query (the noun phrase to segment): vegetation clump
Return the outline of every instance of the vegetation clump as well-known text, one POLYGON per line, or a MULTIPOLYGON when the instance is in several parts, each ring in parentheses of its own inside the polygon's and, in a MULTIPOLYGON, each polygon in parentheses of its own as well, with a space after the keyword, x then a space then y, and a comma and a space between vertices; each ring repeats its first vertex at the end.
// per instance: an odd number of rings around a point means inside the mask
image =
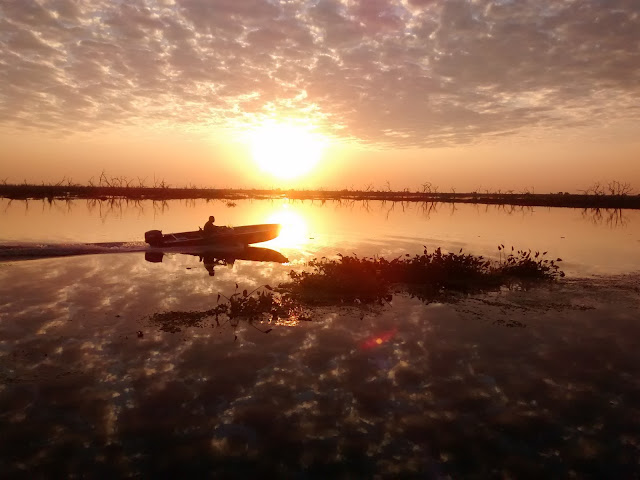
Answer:
POLYGON ((339 256, 337 260, 324 258, 311 260, 308 265, 313 268, 309 271, 290 272, 291 282, 280 286, 295 299, 304 303, 317 304, 348 302, 361 302, 365 303, 390 301, 392 286, 403 287, 423 298, 428 298, 454 291, 468 292, 497 288, 504 285, 512 285, 534 280, 550 280, 564 276, 557 263, 562 259, 550 260, 545 258, 547 253, 519 250, 503 256, 504 246, 499 245, 500 259, 495 261, 465 253, 443 253, 440 247, 430 254, 424 247, 423 254, 413 256, 407 255, 390 260, 380 257, 339 256))
POLYGON ((503 245, 499 245, 500 260, 491 260, 469 254, 448 252, 444 254, 440 248, 431 253, 424 248, 423 254, 412 256, 408 254, 391 260, 380 257, 339 256, 336 260, 324 258, 309 261, 310 271, 290 272, 291 281, 280 285, 276 290, 267 284, 250 291, 241 290, 236 283, 236 291, 228 297, 218 293, 215 307, 204 311, 172 311, 152 314, 149 319, 163 331, 175 333, 186 327, 204 327, 210 319, 212 327, 221 327, 228 324, 235 329, 241 320, 264 333, 269 333, 271 329, 262 330, 256 324, 279 325, 292 325, 312 319, 308 305, 368 304, 390 302, 394 291, 406 291, 428 302, 456 292, 470 293, 499 288, 505 285, 522 285, 527 281, 552 280, 564 276, 557 263, 562 259, 551 260, 544 258, 548 252, 514 251, 513 247, 507 256, 503 245))
POLYGON ((359 301, 369 303, 388 296, 389 281, 378 270, 383 259, 375 258, 360 258, 356 256, 344 256, 338 254, 340 260, 314 259, 308 263, 313 271, 290 271, 291 283, 281 284, 280 288, 290 293, 293 298, 307 304, 321 304, 359 301))
MULTIPOLYGON (((240 287, 236 286, 236 292, 229 297, 218 293, 216 306, 210 309, 202 311, 172 311, 156 313, 149 317, 150 321, 159 326, 159 330, 173 333, 180 332, 183 327, 204 327, 206 320, 210 319, 214 322, 212 326, 221 327, 228 323, 234 328, 243 320, 255 327, 255 323, 267 322, 271 324, 278 324, 282 319, 287 323, 310 320, 310 317, 302 306, 297 303, 288 295, 277 292, 269 285, 263 285, 249 293, 246 289, 241 292, 237 291, 240 287)), ((271 329, 262 331, 269 334, 271 329)))

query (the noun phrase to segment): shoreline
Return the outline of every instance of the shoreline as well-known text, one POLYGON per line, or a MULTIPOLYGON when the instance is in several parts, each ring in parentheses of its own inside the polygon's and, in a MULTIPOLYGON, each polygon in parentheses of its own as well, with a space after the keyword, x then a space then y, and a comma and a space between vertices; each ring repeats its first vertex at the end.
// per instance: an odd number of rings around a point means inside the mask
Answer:
POLYGON ((564 192, 542 194, 528 193, 496 193, 492 192, 444 193, 431 192, 335 190, 229 189, 154 187, 140 187, 61 185, 8 185, 0 185, 0 197, 12 200, 62 200, 85 199, 105 200, 116 199, 161 201, 187 199, 229 200, 286 198, 294 200, 333 201, 377 201, 427 203, 465 203, 491 205, 508 205, 534 207, 625 209, 640 209, 640 195, 573 194, 564 192))

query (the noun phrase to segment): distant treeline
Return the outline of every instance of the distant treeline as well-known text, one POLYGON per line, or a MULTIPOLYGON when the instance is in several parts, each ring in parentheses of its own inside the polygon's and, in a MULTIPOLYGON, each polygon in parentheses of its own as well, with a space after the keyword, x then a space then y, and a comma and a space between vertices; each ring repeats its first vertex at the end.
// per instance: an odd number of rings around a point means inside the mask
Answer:
POLYGON ((432 202, 532 206, 584 208, 640 209, 640 196, 626 193, 609 194, 599 191, 576 194, 560 192, 554 194, 483 192, 458 193, 397 191, 361 190, 338 190, 224 189, 162 186, 158 187, 134 186, 78 185, 49 185, 11 184, 0 184, 0 197, 11 199, 46 199, 50 200, 71 199, 101 199, 124 198, 134 200, 218 199, 227 200, 250 199, 270 199, 282 197, 299 200, 339 200, 407 202, 432 202))

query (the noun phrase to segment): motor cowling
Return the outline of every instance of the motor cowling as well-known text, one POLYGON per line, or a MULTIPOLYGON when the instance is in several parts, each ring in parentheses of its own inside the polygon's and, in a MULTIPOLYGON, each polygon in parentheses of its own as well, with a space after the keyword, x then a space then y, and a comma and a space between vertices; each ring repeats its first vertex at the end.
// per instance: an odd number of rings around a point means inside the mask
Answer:
POLYGON ((158 230, 153 230, 145 232, 145 242, 152 246, 161 246, 163 242, 163 236, 162 231, 158 230))

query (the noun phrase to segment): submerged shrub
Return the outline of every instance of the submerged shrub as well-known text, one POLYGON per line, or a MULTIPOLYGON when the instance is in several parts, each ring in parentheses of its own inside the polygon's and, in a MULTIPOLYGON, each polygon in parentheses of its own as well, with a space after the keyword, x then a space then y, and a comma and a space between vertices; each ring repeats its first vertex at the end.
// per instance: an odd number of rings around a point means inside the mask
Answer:
POLYGON ((297 299, 309 304, 326 303, 332 303, 336 301, 353 301, 358 300, 369 303, 383 297, 387 294, 389 282, 385 277, 379 274, 380 264, 379 259, 359 258, 355 256, 345 256, 339 255, 339 260, 315 259, 309 262, 312 271, 290 272, 293 284, 281 285, 285 290, 289 290, 297 299))
POLYGON ((413 256, 407 255, 390 260, 380 257, 340 256, 335 260, 325 258, 312 260, 309 264, 311 271, 290 272, 291 282, 280 286, 297 299, 305 303, 327 303, 360 301, 366 303, 389 300, 391 285, 405 285, 411 293, 420 292, 419 296, 426 297, 450 291, 466 291, 494 288, 519 281, 536 280, 551 280, 564 275, 556 263, 562 259, 550 260, 544 258, 547 252, 541 254, 537 252, 532 256, 531 251, 520 251, 510 254, 503 259, 502 253, 504 246, 500 245, 500 261, 492 261, 479 256, 457 252, 443 253, 440 247, 430 254, 425 246, 423 254, 413 256))
MULTIPOLYGON (((311 315, 307 305, 334 305, 344 303, 382 303, 391 301, 393 288, 408 292, 425 301, 440 300, 449 293, 480 291, 499 288, 504 285, 524 284, 529 281, 552 280, 565 275, 556 264, 562 259, 550 260, 545 258, 547 252, 516 251, 504 256, 504 245, 499 247, 500 257, 498 261, 463 253, 445 253, 439 248, 430 254, 425 247, 422 255, 406 255, 390 260, 380 257, 373 258, 338 255, 338 259, 314 259, 308 263, 310 271, 290 271, 291 281, 280 285, 276 290, 268 285, 263 285, 250 292, 242 290, 236 284, 236 291, 229 296, 218 294, 215 307, 204 311, 173 311, 153 314, 148 318, 166 332, 177 332, 186 327, 203 327, 210 321, 212 326, 220 327, 227 324, 235 328, 240 321, 245 321, 256 328, 256 323, 274 325, 284 324, 291 325, 310 320, 311 315)), ((259 331, 269 334, 271 328, 259 331)))

